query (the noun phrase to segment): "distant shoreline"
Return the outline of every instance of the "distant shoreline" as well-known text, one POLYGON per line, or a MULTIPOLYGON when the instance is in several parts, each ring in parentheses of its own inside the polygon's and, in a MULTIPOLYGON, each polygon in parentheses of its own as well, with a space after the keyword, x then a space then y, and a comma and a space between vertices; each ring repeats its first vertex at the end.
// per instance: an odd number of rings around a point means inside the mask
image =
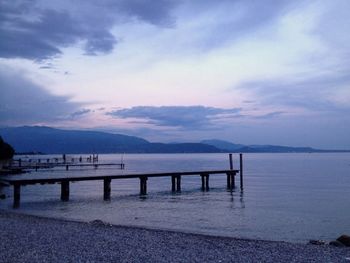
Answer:
POLYGON ((47 218, 0 210, 0 228, 2 245, 0 249, 0 262, 7 262, 10 258, 12 262, 42 261, 59 262, 77 261, 88 262, 178 262, 268 262, 308 262, 312 261, 323 262, 346 262, 345 258, 350 257, 350 250, 346 248, 339 248, 328 246, 318 246, 306 244, 297 244, 285 242, 254 240, 210 236, 162 230, 155 230, 138 227, 120 226, 109 225, 99 221, 88 223, 66 220, 47 218))
MULTIPOLYGON (((327 153, 334 152, 350 152, 350 149, 343 149, 339 150, 339 147, 343 148, 343 145, 333 145, 327 146, 333 150, 326 149, 314 148, 307 146, 295 146, 275 145, 268 142, 270 144, 239 144, 228 141, 213 139, 189 142, 187 141, 169 143, 161 142, 152 142, 140 137, 97 131, 75 130, 66 130, 42 126, 23 126, 21 127, 14 127, 0 128, 0 135, 19 153, 31 153, 64 154, 70 153, 77 154, 81 154, 85 153, 89 154, 96 153, 102 154, 117 153, 137 153, 142 154, 187 153, 312 153, 323 152, 327 153)), ((288 140, 284 143, 288 144, 288 140)))

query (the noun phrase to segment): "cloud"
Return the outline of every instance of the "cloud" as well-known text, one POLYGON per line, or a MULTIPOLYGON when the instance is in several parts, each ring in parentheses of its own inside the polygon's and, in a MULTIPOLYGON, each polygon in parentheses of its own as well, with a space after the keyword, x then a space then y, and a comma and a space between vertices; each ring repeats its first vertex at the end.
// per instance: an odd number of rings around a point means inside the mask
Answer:
POLYGON ((172 10, 178 5, 179 1, 173 0, 121 0, 117 1, 111 0, 109 1, 105 1, 107 7, 111 8, 116 12, 120 12, 136 18, 141 21, 144 21, 155 25, 162 26, 172 26, 175 22, 175 18, 172 14, 172 10))
POLYGON ((346 110, 350 111, 350 101, 342 100, 341 96, 350 98, 350 75, 346 74, 333 72, 335 74, 325 75, 323 76, 299 78, 295 76, 295 78, 276 79, 266 80, 258 80, 242 84, 237 88, 252 92, 259 102, 260 104, 264 105, 284 107, 292 107, 301 108, 309 111, 322 112, 344 113, 346 110))
POLYGON ((75 112, 72 113, 72 115, 71 113, 69 117, 72 119, 78 118, 91 112, 93 111, 89 109, 82 109, 80 110, 79 110, 75 112))
POLYGON ((0 67, 0 81, 1 85, 0 108, 0 125, 13 125, 36 124, 46 122, 53 122, 67 117, 73 112, 77 112, 81 106, 80 104, 70 102, 68 96, 57 96, 53 95, 37 84, 22 75, 22 72, 6 69, 0 67))
POLYGON ((0 37, 2 40, 0 46, 0 56, 4 58, 17 58, 15 57, 37 60, 46 59, 62 53, 61 48, 75 44, 80 40, 86 40, 86 44, 85 49, 87 54, 106 53, 111 51, 116 41, 113 35, 108 31, 109 27, 96 27, 88 26, 75 18, 67 10, 44 9, 38 8, 34 5, 35 1, 31 4, 28 2, 6 1, 2 1, 0 5, 1 14, 0 17, 0 37))
POLYGON ((0 57, 5 58, 22 58, 34 60, 44 60, 62 54, 62 48, 68 47, 76 44, 81 41, 85 42, 84 50, 86 55, 92 55, 105 54, 112 51, 117 41, 111 30, 115 24, 122 23, 126 18, 130 19, 135 18, 139 20, 161 26, 167 26, 173 23, 170 17, 170 9, 174 6, 174 2, 165 0, 151 1, 128 0, 92 2, 80 1, 79 0, 74 2, 64 1, 55 2, 51 1, 0 1, 0 57))
POLYGON ((214 122, 223 118, 234 117, 242 110, 238 108, 225 109, 212 107, 196 106, 163 106, 159 107, 149 106, 138 106, 130 108, 118 110, 107 113, 109 115, 120 118, 127 119, 140 119, 157 126, 172 126, 191 129, 194 128, 209 128, 215 125, 214 122))

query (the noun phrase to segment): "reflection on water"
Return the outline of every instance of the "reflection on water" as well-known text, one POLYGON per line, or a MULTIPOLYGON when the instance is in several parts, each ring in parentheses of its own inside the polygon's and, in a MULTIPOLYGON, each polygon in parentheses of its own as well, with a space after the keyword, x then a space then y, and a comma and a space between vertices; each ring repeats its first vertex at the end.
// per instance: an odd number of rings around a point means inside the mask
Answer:
MULTIPOLYGON (((37 215, 86 221, 98 219, 115 224, 140 226, 237 237, 304 242, 309 239, 321 239, 330 240, 350 230, 350 167, 350 154, 245 154, 245 187, 243 193, 237 188, 233 191, 226 191, 226 175, 210 175, 210 192, 201 192, 201 180, 199 176, 182 177, 182 193, 171 193, 171 178, 148 178, 148 196, 139 197, 139 179, 112 180, 112 192, 111 201, 103 201, 103 183, 98 181, 71 183, 70 202, 60 202, 60 185, 27 186, 22 189, 20 212, 37 215)), ((162 154, 138 155, 125 155, 126 170, 122 171, 111 167, 100 169, 83 169, 75 168, 68 172, 63 169, 52 171, 41 171, 36 174, 26 174, 22 176, 88 176, 108 174, 122 174, 138 172, 150 172, 225 169, 229 167, 228 156, 224 154, 162 154)), ((120 155, 100 155, 100 160, 107 162, 120 162, 120 155)), ((11 209, 12 198, 0 201, 0 208, 11 209)), ((12 189, 5 188, 5 192, 12 197, 12 189)), ((235 167, 238 167, 238 156, 235 156, 235 167)))

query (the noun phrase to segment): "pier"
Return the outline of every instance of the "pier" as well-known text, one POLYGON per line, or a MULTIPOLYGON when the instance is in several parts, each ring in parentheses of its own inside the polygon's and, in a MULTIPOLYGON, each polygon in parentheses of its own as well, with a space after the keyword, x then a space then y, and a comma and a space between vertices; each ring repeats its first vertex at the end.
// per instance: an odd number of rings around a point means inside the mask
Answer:
POLYGON ((120 169, 125 169, 125 165, 123 162, 117 163, 100 163, 99 160, 98 154, 89 155, 88 157, 70 157, 63 153, 62 158, 40 158, 32 159, 34 158, 26 159, 21 158, 13 160, 8 166, 5 166, 2 168, 10 173, 19 173, 32 170, 38 171, 40 169, 51 169, 59 167, 63 167, 68 171, 70 167, 91 167, 96 169, 99 167, 114 166, 120 169))
POLYGON ((40 184, 40 185, 49 184, 61 184, 61 201, 69 201, 70 189, 70 182, 89 181, 99 181, 103 182, 103 200, 110 200, 111 194, 111 180, 134 179, 139 179, 140 195, 147 195, 147 182, 149 178, 164 177, 170 178, 172 192, 181 192, 181 178, 185 176, 200 176, 201 187, 202 191, 209 191, 209 180, 210 176, 227 175, 227 184, 226 186, 228 190, 233 190, 235 187, 235 178, 238 173, 240 174, 240 189, 243 190, 243 165, 242 154, 240 154, 240 170, 233 169, 232 154, 229 155, 230 165, 230 169, 226 170, 215 170, 174 172, 152 173, 140 173, 117 175, 90 176, 68 177, 32 178, 34 179, 17 179, 8 177, 0 179, 4 183, 13 186, 13 207, 17 209, 20 205, 21 193, 21 186, 40 184))

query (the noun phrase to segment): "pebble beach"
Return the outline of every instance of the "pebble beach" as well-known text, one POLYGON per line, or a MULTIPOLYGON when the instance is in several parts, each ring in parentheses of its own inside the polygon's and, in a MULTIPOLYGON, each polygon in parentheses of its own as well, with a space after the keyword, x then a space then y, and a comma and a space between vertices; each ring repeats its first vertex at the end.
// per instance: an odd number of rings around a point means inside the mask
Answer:
POLYGON ((88 223, 46 218, 21 214, 0 210, 0 234, 1 238, 0 255, 0 262, 350 262, 350 249, 334 247, 327 245, 316 246, 318 245, 256 240, 250 240, 192 234, 186 233, 121 226, 110 225, 101 221, 95 221, 88 223))

